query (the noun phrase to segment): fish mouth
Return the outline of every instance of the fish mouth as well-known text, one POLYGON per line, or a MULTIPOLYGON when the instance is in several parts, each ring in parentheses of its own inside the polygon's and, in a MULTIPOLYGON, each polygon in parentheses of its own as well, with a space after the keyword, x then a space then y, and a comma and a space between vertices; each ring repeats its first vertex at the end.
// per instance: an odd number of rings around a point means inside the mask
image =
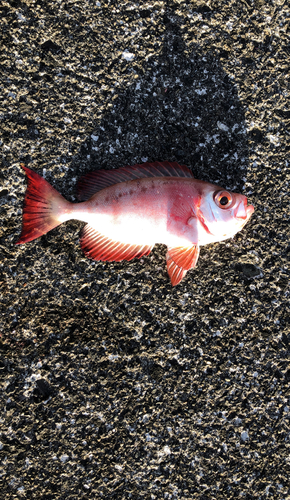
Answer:
POLYGON ((237 206, 234 211, 234 215, 237 220, 246 223, 254 212, 254 208, 253 205, 247 205, 247 199, 243 199, 237 206))
POLYGON ((247 205, 247 198, 245 197, 238 205, 235 209, 234 211, 234 215, 236 222, 236 229, 237 227, 239 232, 246 225, 254 211, 254 206, 252 205, 247 205))
POLYGON ((248 205, 246 206, 247 220, 250 218, 254 211, 255 210, 253 205, 248 205))
POLYGON ((243 222, 240 228, 241 230, 244 227, 249 220, 254 211, 254 206, 252 205, 247 205, 245 204, 246 217, 240 218, 240 220, 243 219, 243 222))
POLYGON ((245 216, 242 218, 245 220, 245 224, 249 220, 254 211, 254 206, 252 205, 247 205, 247 200, 245 200, 244 207, 245 212, 245 216))

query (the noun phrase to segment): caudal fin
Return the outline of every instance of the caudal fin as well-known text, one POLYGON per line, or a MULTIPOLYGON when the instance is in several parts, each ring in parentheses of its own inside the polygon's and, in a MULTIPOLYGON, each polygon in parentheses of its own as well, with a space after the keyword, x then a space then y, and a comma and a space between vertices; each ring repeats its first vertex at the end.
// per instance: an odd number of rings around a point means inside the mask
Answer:
POLYGON ((19 239, 16 244, 22 244, 33 240, 41 236, 68 219, 64 216, 69 210, 70 203, 63 198, 45 179, 22 164, 22 166, 26 174, 28 183, 24 202, 23 211, 22 231, 19 239))

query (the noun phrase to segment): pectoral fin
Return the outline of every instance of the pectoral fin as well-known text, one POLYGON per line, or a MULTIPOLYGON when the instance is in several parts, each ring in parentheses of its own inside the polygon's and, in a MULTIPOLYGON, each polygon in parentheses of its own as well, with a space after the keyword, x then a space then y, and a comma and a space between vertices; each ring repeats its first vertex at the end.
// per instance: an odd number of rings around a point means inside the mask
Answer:
POLYGON ((199 254, 199 249, 198 245, 194 245, 190 247, 179 247, 169 248, 166 256, 167 266, 167 270, 173 286, 177 285, 183 278, 189 269, 194 268, 197 262, 199 254))

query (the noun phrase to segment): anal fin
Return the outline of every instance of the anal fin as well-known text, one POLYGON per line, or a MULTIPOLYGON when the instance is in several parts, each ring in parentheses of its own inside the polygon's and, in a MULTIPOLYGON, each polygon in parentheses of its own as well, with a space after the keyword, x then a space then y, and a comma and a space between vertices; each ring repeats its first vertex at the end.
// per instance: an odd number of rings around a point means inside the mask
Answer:
POLYGON ((113 240, 100 233, 92 227, 87 224, 84 228, 81 235, 81 247, 85 255, 91 259, 110 262, 114 261, 118 262, 124 260, 130 261, 134 258, 140 258, 145 255, 148 255, 153 247, 153 245, 144 245, 132 244, 116 241, 113 240))

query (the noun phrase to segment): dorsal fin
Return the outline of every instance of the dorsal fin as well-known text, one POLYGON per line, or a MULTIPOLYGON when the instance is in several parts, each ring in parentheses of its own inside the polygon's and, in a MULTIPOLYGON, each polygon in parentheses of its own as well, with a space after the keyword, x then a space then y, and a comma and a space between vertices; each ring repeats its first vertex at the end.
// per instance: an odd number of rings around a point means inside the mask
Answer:
POLYGON ((95 194, 97 192, 105 188, 115 184, 139 178, 150 177, 161 177, 165 176, 176 177, 193 177, 192 173, 185 165, 180 165, 176 162, 171 162, 166 161, 162 162, 158 162, 138 164, 131 166, 127 166, 114 170, 101 170, 90 172, 79 179, 77 187, 77 197, 79 201, 85 201, 95 194))

